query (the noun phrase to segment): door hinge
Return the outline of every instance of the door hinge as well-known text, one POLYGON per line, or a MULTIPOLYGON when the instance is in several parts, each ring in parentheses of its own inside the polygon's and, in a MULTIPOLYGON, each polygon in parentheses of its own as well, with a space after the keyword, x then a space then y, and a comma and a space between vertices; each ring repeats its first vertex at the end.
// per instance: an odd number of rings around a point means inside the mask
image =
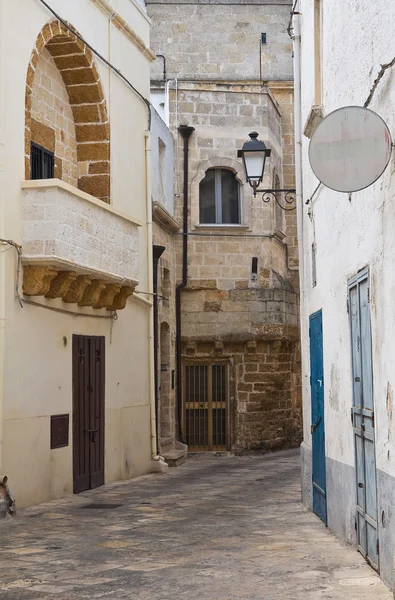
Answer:
POLYGON ((357 517, 354 517, 354 526, 356 532, 357 530, 357 517))
POLYGON ((378 557, 380 553, 379 543, 379 540, 377 540, 376 543, 376 553, 378 557))
POLYGON ((372 414, 372 428, 376 427, 375 426, 375 416, 373 412, 372 414))
POLYGON ((348 315, 350 311, 349 304, 349 300, 347 297, 347 313, 348 315))
POLYGON ((351 420, 352 424, 354 424, 353 413, 354 415, 353 411, 353 408, 351 408, 351 420))

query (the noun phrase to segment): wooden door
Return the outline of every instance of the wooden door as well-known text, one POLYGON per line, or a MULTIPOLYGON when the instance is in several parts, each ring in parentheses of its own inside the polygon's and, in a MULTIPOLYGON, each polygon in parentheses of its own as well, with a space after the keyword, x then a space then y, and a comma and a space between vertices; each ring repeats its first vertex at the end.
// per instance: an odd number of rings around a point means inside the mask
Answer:
POLYGON ((226 450, 228 446, 228 396, 227 365, 223 363, 209 364, 205 363, 185 365, 184 376, 184 429, 186 433, 186 441, 191 451, 201 451, 226 450))
POLYGON ((309 329, 310 343, 310 374, 311 396, 311 415, 312 421, 311 425, 312 441, 312 476, 313 498, 313 510, 321 519, 327 525, 326 475, 325 438, 324 384, 323 351, 322 310, 310 316, 310 325, 309 329))
POLYGON ((101 486, 104 482, 104 420, 105 352, 105 338, 101 336, 85 336, 73 335, 73 488, 75 493, 101 486))
POLYGON ((352 415, 355 446, 357 488, 357 538, 359 550, 368 561, 375 569, 379 571, 379 543, 378 538, 377 515, 376 465, 375 454, 375 428, 373 386, 372 353, 369 293, 369 275, 368 270, 364 270, 349 282, 349 303, 352 355, 353 399, 352 415))

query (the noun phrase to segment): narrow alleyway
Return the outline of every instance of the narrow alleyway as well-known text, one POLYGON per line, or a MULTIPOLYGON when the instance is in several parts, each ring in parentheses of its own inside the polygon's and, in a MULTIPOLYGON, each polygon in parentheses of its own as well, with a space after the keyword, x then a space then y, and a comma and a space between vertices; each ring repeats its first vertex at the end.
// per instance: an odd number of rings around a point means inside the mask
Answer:
POLYGON ((0 522, 0 598, 6 600, 76 600, 88 598, 103 598, 143 600, 228 600, 389 599, 393 596, 356 551, 337 540, 320 522, 299 503, 299 457, 295 450, 262 457, 192 457, 180 469, 171 469, 168 476, 151 475, 126 483, 108 486, 64 500, 21 511, 16 519, 0 522))

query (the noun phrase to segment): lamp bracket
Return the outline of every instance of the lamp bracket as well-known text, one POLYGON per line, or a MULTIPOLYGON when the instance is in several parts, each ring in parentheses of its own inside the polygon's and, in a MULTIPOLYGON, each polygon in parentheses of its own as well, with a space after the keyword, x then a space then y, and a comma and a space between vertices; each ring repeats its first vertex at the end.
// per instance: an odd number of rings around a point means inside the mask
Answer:
POLYGON ((262 198, 263 202, 268 203, 273 199, 274 199, 279 207, 283 210, 287 211, 291 211, 296 209, 296 189, 263 189, 255 188, 254 191, 254 198, 256 195, 256 193, 262 193, 262 198), (285 204, 283 204, 281 198, 283 197, 285 204))

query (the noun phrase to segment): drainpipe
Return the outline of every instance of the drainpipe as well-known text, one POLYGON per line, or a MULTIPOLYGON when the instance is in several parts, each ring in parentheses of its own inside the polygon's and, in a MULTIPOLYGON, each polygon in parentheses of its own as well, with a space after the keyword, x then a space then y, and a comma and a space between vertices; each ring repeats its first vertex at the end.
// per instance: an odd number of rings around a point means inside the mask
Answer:
POLYGON ((294 109, 295 131, 295 165, 296 197, 298 236, 299 270, 300 277, 301 307, 303 307, 304 283, 305 270, 304 269, 304 247, 303 224, 303 200, 302 177, 302 138, 301 115, 301 43, 300 20, 300 14, 295 14, 293 18, 293 35, 294 57, 294 109))
MULTIPOLYGON (((301 105, 301 28, 300 23, 301 15, 297 13, 293 17, 293 31, 294 69, 294 111, 295 133, 295 165, 296 197, 299 265, 300 295, 300 326, 302 361, 302 395, 303 393, 303 377, 307 367, 309 359, 309 350, 307 318, 306 293, 305 288, 305 264, 304 231, 303 196, 302 163, 302 128, 301 105)), ((304 423, 304 441, 309 440, 310 433, 306 425, 306 419, 303 419, 304 423)))
POLYGON ((155 423, 156 445, 156 454, 159 455, 159 425, 158 427, 159 419, 158 411, 159 399, 159 390, 158 347, 158 338, 159 340, 158 332, 159 328, 158 315, 158 261, 165 250, 164 246, 153 245, 153 295, 154 293, 153 302, 153 325, 154 329, 153 333, 154 347, 154 370, 155 392, 155 423))
POLYGON ((178 129, 184 141, 184 162, 183 185, 183 224, 182 271, 182 278, 181 282, 176 288, 176 351, 177 373, 177 402, 178 424, 178 433, 179 441, 184 443, 183 437, 182 424, 182 361, 181 357, 182 353, 181 339, 182 335, 181 328, 181 290, 186 286, 188 278, 188 188, 188 167, 189 139, 196 128, 185 125, 181 125, 178 129))
MULTIPOLYGON (((4 79, 5 69, 5 37, 4 33, 5 21, 5 8, 6 0, 0 0, 0 104, 0 238, 5 238, 4 199, 4 187, 5 183, 4 179, 5 143, 5 83, 4 79)), ((4 474, 2 470, 3 438, 3 411, 4 389, 4 370, 5 338, 6 310, 5 306, 6 294, 6 258, 11 253, 0 252, 0 474, 4 474)))

